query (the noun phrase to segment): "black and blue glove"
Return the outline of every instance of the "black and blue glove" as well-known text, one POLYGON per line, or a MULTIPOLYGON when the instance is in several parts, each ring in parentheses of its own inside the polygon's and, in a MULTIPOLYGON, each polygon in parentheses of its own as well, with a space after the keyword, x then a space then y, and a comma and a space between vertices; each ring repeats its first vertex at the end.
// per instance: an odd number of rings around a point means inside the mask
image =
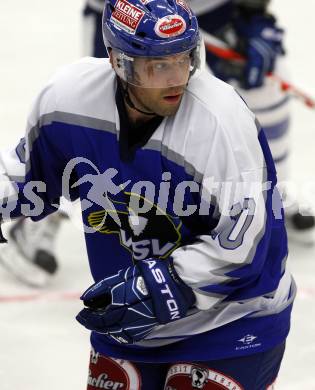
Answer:
POLYGON ((254 15, 249 18, 239 16, 234 23, 235 30, 239 39, 243 42, 244 52, 246 59, 246 64, 244 69, 242 87, 248 89, 260 87, 264 83, 264 79, 266 75, 274 70, 276 58, 284 52, 282 44, 283 36, 283 29, 276 26, 276 21, 274 17, 268 14, 257 14, 259 15, 254 15))
POLYGON ((192 289, 188 286, 178 277, 170 259, 164 260, 152 258, 140 261, 135 265, 119 271, 116 275, 106 278, 91 286, 81 297, 86 307, 76 317, 79 322, 88 329, 106 335, 113 341, 120 343, 132 344, 145 338, 156 326, 178 320, 186 316, 187 310, 194 305, 195 299, 192 289))

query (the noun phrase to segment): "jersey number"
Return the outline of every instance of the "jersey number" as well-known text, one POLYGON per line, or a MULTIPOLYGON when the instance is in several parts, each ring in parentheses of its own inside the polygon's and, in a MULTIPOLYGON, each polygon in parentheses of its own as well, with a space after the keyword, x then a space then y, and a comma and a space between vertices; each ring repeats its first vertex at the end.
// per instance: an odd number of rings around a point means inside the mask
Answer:
POLYGON ((221 246, 226 249, 233 250, 237 248, 242 244, 244 236, 250 225, 253 219, 256 206, 254 199, 250 198, 245 198, 244 201, 243 206, 239 203, 238 203, 231 207, 230 216, 233 221, 232 226, 220 233, 218 237, 221 246))

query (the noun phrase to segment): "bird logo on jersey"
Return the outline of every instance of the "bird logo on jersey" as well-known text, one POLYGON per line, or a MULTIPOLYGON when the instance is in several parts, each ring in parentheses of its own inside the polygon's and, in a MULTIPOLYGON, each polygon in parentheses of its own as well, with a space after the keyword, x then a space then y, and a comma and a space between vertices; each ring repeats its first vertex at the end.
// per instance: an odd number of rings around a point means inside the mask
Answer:
POLYGON ((107 208, 92 212, 88 216, 88 225, 103 234, 119 234, 120 244, 131 252, 135 260, 142 260, 151 257, 167 258, 181 243, 181 235, 180 231, 182 224, 179 218, 170 215, 153 203, 144 197, 135 193, 124 192, 125 202, 116 201, 110 198, 110 202, 115 208, 107 208), (130 205, 141 203, 141 210, 135 211, 130 205), (119 223, 116 222, 119 217, 119 223))
POLYGON ((161 207, 148 199, 134 192, 126 192, 126 188, 131 184, 131 179, 121 183, 117 169, 108 167, 102 174, 97 166, 88 159, 81 157, 70 160, 65 169, 63 176, 63 193, 66 198, 71 199, 70 191, 80 188, 81 198, 81 207, 83 215, 85 233, 118 234, 121 245, 131 252, 134 260, 141 260, 151 257, 165 258, 180 245, 182 237, 180 231, 182 224, 180 218, 169 214, 161 207), (73 171, 76 166, 80 166, 82 176, 73 183, 73 171))

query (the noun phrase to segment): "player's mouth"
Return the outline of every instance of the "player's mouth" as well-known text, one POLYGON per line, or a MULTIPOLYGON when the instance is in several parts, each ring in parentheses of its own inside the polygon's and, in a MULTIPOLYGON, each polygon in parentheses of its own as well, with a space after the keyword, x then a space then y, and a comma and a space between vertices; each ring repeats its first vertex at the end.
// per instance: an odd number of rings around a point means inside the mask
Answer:
POLYGON ((182 96, 182 93, 179 93, 175 94, 170 94, 163 97, 164 100, 168 103, 173 104, 177 104, 180 100, 182 96))

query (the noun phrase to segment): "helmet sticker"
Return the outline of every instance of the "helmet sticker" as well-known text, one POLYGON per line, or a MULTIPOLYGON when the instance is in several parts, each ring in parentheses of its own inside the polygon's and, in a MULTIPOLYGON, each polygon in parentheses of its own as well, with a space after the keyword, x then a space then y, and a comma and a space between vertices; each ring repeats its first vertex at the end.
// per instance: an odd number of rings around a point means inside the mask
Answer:
POLYGON ((117 0, 116 5, 115 3, 115 8, 111 16, 111 22, 119 28, 131 34, 135 34, 135 32, 139 24, 145 13, 144 11, 125 0, 117 0))
POLYGON ((158 20, 154 28, 156 34, 161 37, 164 38, 168 38, 180 35, 181 34, 186 30, 186 23, 184 19, 179 15, 168 15, 158 20))

